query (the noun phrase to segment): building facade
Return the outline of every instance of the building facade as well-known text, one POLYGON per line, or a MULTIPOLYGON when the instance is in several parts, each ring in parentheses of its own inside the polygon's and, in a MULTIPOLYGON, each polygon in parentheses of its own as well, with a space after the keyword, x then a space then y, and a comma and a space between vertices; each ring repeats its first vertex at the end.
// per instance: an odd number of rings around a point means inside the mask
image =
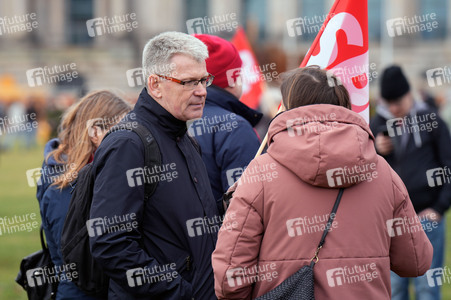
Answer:
MULTIPOLYGON (((133 70, 140 67, 142 48, 149 39, 160 32, 171 30, 192 33, 202 31, 230 38, 238 25, 244 27, 252 44, 257 52, 266 45, 271 44, 286 56, 278 71, 297 67, 302 56, 307 51, 333 4, 333 0, 144 0, 15 0, 0 2, 0 74, 11 74, 19 83, 30 86, 26 72, 31 69, 42 68, 57 65, 75 64, 78 72, 83 75, 88 89, 108 87, 134 91, 140 88, 139 82, 132 82, 133 70)), ((417 79, 428 70, 451 67, 451 0, 368 0, 369 16, 370 61, 379 72, 387 65, 393 62, 403 65, 412 81, 417 79)), ((440 92, 447 89, 451 84, 444 79, 442 85, 436 84, 434 91, 440 92)), ((40 86, 48 90, 54 88, 53 84, 40 86)))

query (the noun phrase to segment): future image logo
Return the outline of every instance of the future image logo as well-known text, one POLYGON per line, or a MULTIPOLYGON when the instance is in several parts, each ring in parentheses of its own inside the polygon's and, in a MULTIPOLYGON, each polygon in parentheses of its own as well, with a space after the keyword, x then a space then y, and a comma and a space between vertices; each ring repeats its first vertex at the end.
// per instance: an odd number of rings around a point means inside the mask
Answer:
POLYGON ((86 224, 88 232, 88 235, 91 237, 100 236, 104 234, 105 230, 105 226, 103 218, 93 218, 95 219, 91 219, 87 220, 86 224))
POLYGON ((42 286, 47 283, 53 283, 65 281, 66 282, 72 282, 73 280, 78 278, 78 273, 75 263, 69 263, 71 264, 55 265, 50 268, 46 266, 27 270, 26 272, 27 284, 32 288, 38 287, 42 286))
POLYGON ((438 128, 437 113, 432 113, 428 114, 424 114, 411 116, 406 116, 402 118, 394 118, 386 120, 387 130, 390 137, 402 136, 404 134, 413 134, 425 131, 428 132, 432 132, 433 130, 438 128))
POLYGON ((244 268, 233 268, 233 269, 229 269, 226 274, 227 278, 227 282, 230 287, 240 286, 243 285, 244 268))
MULTIPOLYGON (((326 229, 326 225, 329 218, 329 214, 324 215, 315 215, 312 217, 308 217, 308 216, 290 219, 286 221, 286 225, 289 237, 293 237, 300 236, 304 234, 316 233, 317 232, 322 232, 326 229)), ((333 212, 330 216, 333 221, 328 231, 332 231, 332 229, 336 229, 339 223, 335 219, 335 215, 333 212)))
POLYGON ((41 286, 46 283, 46 278, 44 274, 44 270, 41 268, 37 268, 29 270, 26 273, 27 280, 30 287, 34 287, 41 286))
POLYGON ((429 187, 433 187, 441 186, 444 184, 450 184, 451 182, 451 170, 447 167, 446 166, 443 168, 436 168, 427 170, 426 174, 429 187))
POLYGON ((28 184, 28 186, 33 187, 37 186, 36 185, 40 186, 42 184, 40 179, 42 170, 42 168, 33 168, 35 169, 30 169, 26 171, 26 175, 28 184))
POLYGON ((416 215, 413 217, 405 217, 401 218, 401 217, 390 219, 386 221, 387 232, 390 237, 396 237, 401 236, 405 234, 409 234, 422 231, 426 232, 430 232, 438 227, 438 222, 434 221, 430 221, 429 217, 434 217, 432 216, 422 216, 421 219, 416 215))
POLYGON ((35 87, 42 86, 45 84, 56 84, 62 82, 66 82, 70 83, 74 79, 78 78, 78 74, 77 67, 75 63, 71 63, 69 64, 49 66, 40 67, 32 69, 28 69, 26 72, 27 82, 30 87, 35 87))
POLYGON ((450 284, 451 282, 451 274, 450 270, 447 265, 442 268, 441 267, 437 268, 431 269, 426 272, 426 276, 429 287, 434 287, 441 286, 446 283, 446 284, 450 284))
POLYGON ((228 113, 224 114, 220 114, 209 116, 205 116, 199 119, 194 120, 188 128, 188 132, 190 136, 194 137, 199 136, 206 134, 213 134, 221 132, 229 132, 229 133, 238 128, 238 124, 237 115, 234 113, 228 113))
POLYGON ((42 168, 36 168, 30 169, 26 171, 27 182, 29 187, 33 187, 40 186, 44 184, 51 184, 55 182, 59 178, 64 178, 70 181, 74 180, 79 174, 75 172, 76 164, 72 163, 68 165, 63 165, 45 166, 42 168))
POLYGON ((227 284, 231 287, 237 287, 241 286, 246 283, 248 284, 252 284, 256 282, 261 282, 265 281, 270 282, 278 277, 279 274, 276 270, 276 264, 274 263, 267 264, 256 265, 249 267, 242 267, 232 268, 226 271, 227 284))
POLYGON ((376 69, 376 64, 372 63, 370 64, 366 63, 361 65, 353 65, 340 67, 336 67, 332 69, 326 71, 327 80, 330 87, 333 87, 345 84, 348 85, 363 86, 370 82, 378 77, 378 73, 376 69), (338 79, 336 81, 334 77, 338 79))
POLYGON ((127 282, 130 287, 139 287, 145 284, 152 284, 165 281, 166 283, 170 283, 179 276, 175 263, 171 263, 163 265, 155 265, 151 267, 146 266, 143 268, 140 267, 132 269, 126 271, 127 282))
POLYGON ((371 164, 358 165, 341 167, 327 170, 326 173, 328 184, 331 187, 337 187, 351 185, 357 183, 366 181, 370 182, 378 176, 376 169, 376 163, 369 163, 371 164))
POLYGON ((215 215, 211 217, 203 217, 193 218, 186 221, 187 232, 190 237, 197 237, 206 234, 216 233, 220 231, 232 231, 238 227, 238 223, 236 220, 236 213, 232 212, 221 216, 215 215))
POLYGON ((188 34, 216 34, 224 31, 231 32, 237 28, 238 26, 237 16, 236 13, 229 13, 231 14, 215 15, 212 17, 208 17, 208 16, 190 19, 186 21, 187 30, 188 34))
POLYGON ((36 68, 34 69, 30 69, 26 71, 27 80, 30 87, 41 86, 44 84, 44 72, 43 68, 36 68))
POLYGON ((121 16, 115 15, 111 17, 106 16, 87 20, 86 24, 88 35, 91 37, 101 36, 105 34, 110 34, 120 32, 130 32, 138 27, 138 21, 137 23, 136 13, 128 13, 121 16))
POLYGON ((328 284, 331 287, 343 286, 343 285, 363 283, 367 282, 370 283, 375 279, 379 278, 379 272, 378 274, 376 263, 371 263, 371 264, 347 266, 330 269, 326 271, 326 275, 328 284))
POLYGON ((289 119, 286 121, 287 133, 291 137, 301 136, 307 134, 323 132, 335 129, 338 124, 335 112, 330 114, 309 116, 307 117, 300 117, 293 119, 289 119))
POLYGON ((240 52, 240 56, 243 62, 243 66, 239 68, 228 69, 226 72, 226 76, 228 85, 232 87, 236 85, 243 87, 243 93, 248 91, 249 87, 255 83, 264 81, 271 82, 279 78, 279 74, 277 71, 277 67, 276 63, 271 63, 260 65, 256 65, 255 61, 252 55, 249 51, 243 50, 240 52))
POLYGON ((387 121, 387 130, 390 137, 401 136, 403 133, 403 119, 401 118, 396 118, 388 120, 387 121))
POLYGON ((36 13, 26 13, 28 14, 20 15, 8 16, 0 17, 0 36, 4 35, 13 34, 26 31, 30 32, 38 27, 37 17, 36 13))
POLYGON ((134 268, 136 269, 127 270, 126 274, 127 278, 128 285, 131 287, 141 286, 145 283, 144 270, 143 268, 134 268))
POLYGON ((19 232, 23 232, 25 231, 30 232, 34 229, 36 229, 40 226, 35 213, 29 213, 29 214, 9 216, 0 217, 0 236, 2 235, 11 234, 19 232))
POLYGON ((444 84, 448 84, 451 83, 451 69, 447 66, 443 67, 442 67, 426 70, 426 75, 429 87, 434 88, 432 87, 441 86, 444 84))
POLYGON ((97 237, 107 233, 126 232, 130 232, 138 227, 138 223, 137 218, 135 213, 128 213, 130 214, 120 215, 108 216, 89 219, 86 222, 86 226, 88 233, 90 237, 97 237))
POLYGON ((304 34, 317 34, 321 29, 324 24, 335 15, 334 13, 326 15, 315 15, 311 17, 309 16, 301 17, 287 20, 286 24, 287 28, 288 35, 291 37, 301 36, 304 34))
POLYGON ((412 34, 422 32, 430 32, 438 27, 437 15, 434 13, 428 13, 420 16, 416 15, 412 17, 407 16, 389 19, 386 22, 386 26, 389 36, 393 38, 399 36, 407 34, 412 34))
POLYGON ((242 168, 238 167, 238 168, 231 169, 226 171, 227 181, 228 179, 228 185, 231 186, 239 179, 244 171, 244 168, 242 168))
POLYGON ((143 68, 133 68, 135 69, 130 69, 126 71, 126 76, 129 87, 137 87, 142 86, 146 83, 145 82, 146 79, 144 75, 145 73, 143 68))
POLYGON ((228 85, 232 87, 236 84, 240 86, 243 85, 241 75, 241 68, 234 68, 226 71, 226 76, 228 81, 228 85))
POLYGON ((140 167, 132 169, 127 170, 126 173, 127 182, 129 187, 134 187, 141 186, 145 184, 151 184, 159 182, 171 182, 178 178, 178 172, 176 169, 176 163, 170 163, 159 166, 155 166, 151 167, 145 166, 144 168, 140 167))

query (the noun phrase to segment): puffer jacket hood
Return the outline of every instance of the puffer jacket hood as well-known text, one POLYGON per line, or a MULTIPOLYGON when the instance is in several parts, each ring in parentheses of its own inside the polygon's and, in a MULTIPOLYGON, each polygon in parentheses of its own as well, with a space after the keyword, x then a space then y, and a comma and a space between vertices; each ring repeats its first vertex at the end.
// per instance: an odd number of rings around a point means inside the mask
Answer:
POLYGON ((378 158, 374 146, 374 136, 363 118, 356 113, 343 107, 325 104, 316 104, 292 109, 277 116, 270 125, 268 132, 268 154, 282 165, 290 170, 305 182, 312 185, 325 188, 348 187, 366 180, 366 175, 376 168, 378 158), (294 152, 303 155, 285 155, 294 152), (341 178, 338 182, 334 176, 341 178))
MULTIPOLYGON (((57 162, 53 155, 49 156, 50 153, 58 148, 60 144, 60 139, 54 138, 47 142, 44 148, 44 161, 42 165, 42 169, 52 169, 52 171, 44 172, 44 174, 51 174, 53 175, 57 173, 53 171, 53 169, 59 166, 64 164, 57 162)), ((45 193, 50 186, 53 181, 49 178, 41 178, 39 183, 42 183, 37 185, 37 190, 36 197, 40 203, 43 198, 45 193)), ((65 158, 65 156, 62 157, 65 158)))

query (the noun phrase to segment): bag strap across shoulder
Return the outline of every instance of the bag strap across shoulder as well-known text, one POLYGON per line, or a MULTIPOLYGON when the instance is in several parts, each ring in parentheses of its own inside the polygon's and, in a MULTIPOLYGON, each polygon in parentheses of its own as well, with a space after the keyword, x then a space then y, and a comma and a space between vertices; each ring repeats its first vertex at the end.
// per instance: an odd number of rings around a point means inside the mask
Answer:
POLYGON ((42 225, 41 223, 40 230, 40 239, 42 248, 44 251, 48 249, 45 241, 44 234, 44 230, 42 225))
MULTIPOLYGON (((156 166, 160 167, 162 163, 161 157, 161 153, 158 145, 154 137, 150 131, 143 125, 139 123, 133 122, 120 122, 111 128, 105 136, 104 139, 110 134, 115 131, 121 131, 126 130, 134 132, 139 136, 144 146, 145 155, 144 156, 144 166, 151 168, 156 166)), ((155 191, 157 186, 157 182, 153 183, 145 183, 144 188, 145 202, 152 196, 155 191)))
POLYGON ((329 231, 336 216, 336 213, 344 191, 344 188, 340 188, 340 189, 335 202, 327 223, 325 229, 324 229, 322 237, 319 243, 314 256, 311 260, 311 262, 310 266, 313 268, 316 263, 317 263, 319 259, 318 257, 319 253, 325 242, 325 239, 329 231))
MULTIPOLYGON (((140 124, 138 126, 132 128, 132 131, 136 133, 140 138, 144 144, 145 158, 145 166, 152 168, 155 166, 161 166, 162 162, 161 161, 161 153, 159 149, 158 145, 155 139, 152 134, 147 128, 140 124)), ((145 201, 147 201, 152 195, 155 192, 157 185, 156 183, 148 184, 144 184, 145 193, 145 201)))

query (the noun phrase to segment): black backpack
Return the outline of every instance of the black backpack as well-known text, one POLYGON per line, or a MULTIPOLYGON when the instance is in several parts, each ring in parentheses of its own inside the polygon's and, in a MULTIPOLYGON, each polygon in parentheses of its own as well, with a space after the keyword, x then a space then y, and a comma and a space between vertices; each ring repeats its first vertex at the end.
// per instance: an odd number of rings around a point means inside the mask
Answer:
MULTIPOLYGON (((78 278, 73 278, 75 285, 88 295, 101 298, 107 298, 108 294, 109 279, 103 272, 101 267, 93 258, 90 251, 88 230, 86 224, 90 217, 90 211, 93 195, 94 181, 95 179, 92 172, 92 163, 89 163, 80 170, 77 177, 76 185, 74 189, 62 232, 61 241, 61 249, 64 263, 67 264, 75 263, 76 269, 78 273, 78 278)), ((152 168, 155 166, 161 166, 161 153, 157 144, 153 136, 149 130, 142 125, 135 123, 132 127, 130 122, 126 123, 120 123, 110 129, 105 138, 113 131, 124 130, 134 131, 141 139, 145 147, 145 166, 152 168)), ((148 184, 144 179, 145 197, 145 202, 151 197, 157 187, 158 181, 148 184)))

